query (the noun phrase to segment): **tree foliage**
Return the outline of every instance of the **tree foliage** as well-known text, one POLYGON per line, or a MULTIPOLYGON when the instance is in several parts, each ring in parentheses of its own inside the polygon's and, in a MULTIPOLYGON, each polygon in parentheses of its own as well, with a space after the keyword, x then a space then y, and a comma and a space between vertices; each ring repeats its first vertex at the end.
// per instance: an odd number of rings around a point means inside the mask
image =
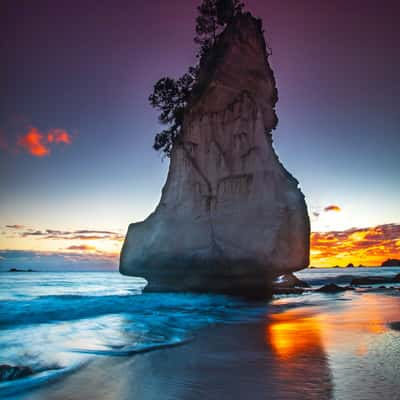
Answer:
POLYGON ((188 72, 177 80, 167 77, 162 78, 155 84, 153 92, 149 98, 150 103, 152 107, 160 111, 159 122, 164 125, 171 125, 161 132, 156 134, 153 146, 154 150, 162 150, 169 157, 173 145, 176 141, 179 135, 182 126, 184 113, 190 93, 196 80, 198 69, 194 67, 190 67, 188 72))
POLYGON ((196 19, 196 35, 194 39, 195 43, 200 45, 198 56, 201 58, 214 44, 218 36, 225 27, 232 19, 236 15, 242 12, 244 5, 240 0, 203 0, 202 4, 198 6, 198 15, 196 19))
MULTIPOLYGON (((189 100, 190 94, 196 82, 199 71, 199 65, 189 68, 189 71, 177 80, 167 77, 160 79, 154 86, 153 93, 149 96, 149 100, 152 107, 160 111, 159 120, 161 124, 169 126, 168 128, 156 134, 153 146, 154 150, 161 150, 169 157, 173 146, 177 142, 182 128, 184 112, 189 100)), ((198 58, 204 57, 216 42, 219 35, 235 15, 242 12, 244 5, 240 0, 204 0, 198 7, 198 15, 196 19, 196 35, 194 39, 195 43, 199 45, 198 58)))

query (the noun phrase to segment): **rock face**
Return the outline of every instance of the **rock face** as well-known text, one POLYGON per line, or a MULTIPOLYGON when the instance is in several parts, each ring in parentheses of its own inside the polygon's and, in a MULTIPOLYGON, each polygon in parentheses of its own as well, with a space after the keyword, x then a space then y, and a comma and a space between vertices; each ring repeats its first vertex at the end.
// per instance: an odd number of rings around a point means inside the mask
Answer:
POLYGON ((278 124, 274 108, 277 98, 274 75, 270 67, 260 21, 248 14, 239 16, 227 27, 206 59, 202 61, 199 82, 185 116, 180 142, 174 145, 167 180, 162 192, 161 200, 155 211, 144 221, 130 225, 120 257, 120 272, 127 275, 142 276, 148 280, 147 291, 183 291, 214 292, 244 295, 268 296, 275 276, 306 268, 309 262, 309 220, 303 194, 299 190, 297 180, 285 170, 274 151, 270 132, 278 124))

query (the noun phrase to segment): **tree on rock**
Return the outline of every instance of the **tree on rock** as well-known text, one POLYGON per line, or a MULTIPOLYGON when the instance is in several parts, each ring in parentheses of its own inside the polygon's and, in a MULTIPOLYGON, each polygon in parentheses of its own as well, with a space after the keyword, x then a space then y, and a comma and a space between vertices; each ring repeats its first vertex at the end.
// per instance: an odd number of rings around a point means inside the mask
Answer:
POLYGON ((236 15, 242 12, 244 5, 240 0, 203 0, 202 4, 198 8, 199 15, 196 19, 196 36, 194 40, 200 47, 198 54, 200 58, 211 48, 216 41, 218 35, 222 32, 225 27, 232 19, 236 15))
POLYGON ((197 69, 191 67, 187 73, 177 80, 167 77, 161 79, 155 84, 153 93, 149 97, 150 105, 162 112, 159 116, 159 123, 166 125, 170 125, 170 127, 157 134, 153 145, 154 150, 161 150, 169 157, 173 146, 179 136, 183 120, 184 111, 191 91, 196 79, 197 69))
MULTIPOLYGON (((199 63, 194 67, 190 67, 188 72, 177 80, 167 77, 160 79, 154 86, 153 93, 149 96, 149 100, 152 107, 160 111, 159 120, 161 124, 170 126, 168 128, 156 134, 153 146, 154 150, 161 150, 169 157, 174 144, 178 139, 182 128, 184 112, 193 88, 196 83, 199 69, 199 63)), ((244 5, 240 0, 203 0, 198 9, 199 14, 196 19, 196 34, 194 41, 200 46, 197 57, 201 60, 215 44, 219 35, 232 20, 234 17, 242 12, 244 5)))

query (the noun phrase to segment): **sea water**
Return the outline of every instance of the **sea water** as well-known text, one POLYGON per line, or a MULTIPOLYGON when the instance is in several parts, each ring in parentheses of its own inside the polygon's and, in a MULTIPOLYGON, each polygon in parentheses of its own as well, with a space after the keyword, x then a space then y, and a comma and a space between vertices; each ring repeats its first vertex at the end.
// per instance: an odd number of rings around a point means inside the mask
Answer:
MULTIPOLYGON (((246 322, 263 318, 280 307, 290 305, 290 301, 280 302, 249 302, 233 297, 218 295, 142 293, 147 281, 140 278, 122 276, 115 272, 76 272, 60 273, 33 272, 29 273, 0 273, 0 364, 28 366, 36 373, 30 377, 13 381, 0 383, 0 396, 27 389, 63 375, 80 367, 93 357, 110 356, 128 356, 165 347, 180 345, 192 340, 197 328, 217 323, 229 323, 246 322)), ((400 268, 306 270, 298 273, 298 277, 315 286, 330 282, 349 283, 353 276, 380 275, 392 276, 400 272, 400 268)), ((306 294, 302 300, 303 304, 320 301, 317 294, 310 296, 306 294)))
POLYGON ((223 295, 165 294, 141 293, 147 281, 140 278, 122 276, 116 272, 78 272, 56 273, 33 272, 29 273, 0 273, 0 364, 28 366, 36 373, 30 378, 0 383, 0 393, 24 389, 54 378, 80 367, 92 356, 125 356, 181 344, 192 339, 194 330, 206 325, 223 322, 230 323, 257 319, 265 313, 267 305, 263 303, 250 303, 223 295))

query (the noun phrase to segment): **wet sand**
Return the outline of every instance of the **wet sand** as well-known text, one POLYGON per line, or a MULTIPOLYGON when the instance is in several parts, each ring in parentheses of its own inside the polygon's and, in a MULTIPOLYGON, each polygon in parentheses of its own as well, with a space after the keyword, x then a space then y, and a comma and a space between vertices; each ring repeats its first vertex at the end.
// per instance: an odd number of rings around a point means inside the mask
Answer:
POLYGON ((193 341, 182 346, 129 357, 98 357, 85 367, 74 373, 44 387, 19 396, 14 399, 46 400, 111 399, 173 400, 208 399, 262 399, 307 400, 311 399, 370 400, 400 399, 400 333, 391 327, 397 327, 400 316, 400 296, 396 294, 358 293, 348 292, 335 295, 311 295, 281 299, 274 302, 275 308, 259 323, 219 325, 198 331, 193 341))

